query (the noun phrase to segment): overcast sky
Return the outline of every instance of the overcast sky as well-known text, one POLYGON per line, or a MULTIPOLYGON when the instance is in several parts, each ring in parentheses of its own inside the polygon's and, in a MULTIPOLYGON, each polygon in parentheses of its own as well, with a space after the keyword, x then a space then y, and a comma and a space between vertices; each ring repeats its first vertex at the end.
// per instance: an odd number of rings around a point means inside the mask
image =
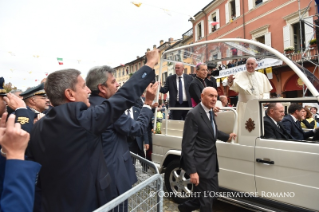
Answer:
POLYGON ((123 63, 127 63, 144 54, 147 48, 151 48, 154 44, 158 46, 160 40, 168 41, 169 37, 176 39, 181 38, 182 34, 191 28, 192 24, 188 21, 189 15, 193 16, 210 2, 206 0, 189 1, 177 0, 150 0, 136 1, 142 3, 141 7, 137 7, 127 0, 93 0, 87 1, 73 0, 0 0, 0 76, 5 77, 6 82, 12 82, 14 86, 23 90, 28 87, 37 85, 47 74, 59 69, 70 68, 79 69, 85 78, 87 70, 94 66, 106 64, 115 67, 123 63), (63 58, 64 65, 58 65, 57 57, 63 58), (167 13, 160 8, 167 9, 167 13))

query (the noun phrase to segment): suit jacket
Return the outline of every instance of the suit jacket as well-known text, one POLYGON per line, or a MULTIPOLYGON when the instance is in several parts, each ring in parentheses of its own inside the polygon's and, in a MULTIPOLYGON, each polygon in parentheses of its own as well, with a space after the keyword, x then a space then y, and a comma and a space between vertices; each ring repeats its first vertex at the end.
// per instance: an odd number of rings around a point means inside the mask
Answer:
MULTIPOLYGON (((204 87, 203 83, 201 82, 199 78, 195 77, 194 77, 190 85, 189 90, 190 96, 198 105, 201 101, 201 94, 204 87)), ((212 81, 206 78, 205 81, 207 87, 214 87, 217 91, 217 86, 216 79, 213 77, 210 78, 214 80, 212 81)))
MULTIPOLYGON (((169 107, 175 107, 175 106, 177 102, 177 87, 176 78, 176 74, 170 76, 168 76, 166 80, 165 86, 160 88, 160 92, 165 94, 165 93, 169 92, 169 107)), ((191 107, 192 105, 189 92, 189 86, 193 79, 192 77, 186 74, 183 74, 184 85, 188 103, 188 106, 191 107)))
MULTIPOLYGON (((42 165, 31 161, 15 160, 8 160, 0 155, 0 211, 6 212, 7 211, 33 211, 34 198, 37 175, 42 165)), ((33 112, 26 109, 19 109, 15 111, 11 111, 16 115, 16 123, 20 123, 23 130, 30 132, 33 126, 33 122, 34 118, 33 112)))
POLYGON ((200 178, 213 178, 214 174, 219 171, 218 161, 217 158, 216 139, 219 139, 223 141, 228 141, 229 135, 225 133, 218 130, 215 119, 214 118, 216 133, 216 137, 214 137, 213 128, 210 121, 207 116, 206 113, 201 104, 199 104, 187 113, 185 122, 184 127, 183 133, 182 146, 181 167, 189 174, 197 172, 200 178))
POLYGON ((281 123, 288 133, 289 134, 290 134, 293 139, 298 140, 305 140, 310 137, 314 135, 314 134, 313 130, 306 132, 303 131, 299 123, 298 125, 291 116, 289 114, 285 116, 281 122, 281 123))
POLYGON ((0 156, 0 205, 1 211, 5 212, 10 211, 15 211, 32 212, 33 210, 35 186, 37 175, 42 165, 31 161, 17 160, 7 160, 2 156, 0 156))
MULTIPOLYGON (((136 134, 135 139, 138 145, 140 150, 142 150, 144 149, 143 144, 149 144, 148 131, 148 126, 151 121, 153 114, 152 110, 148 110, 150 111, 150 114, 148 118, 148 123, 145 129, 143 134, 141 135, 137 135, 136 134)), ((143 112, 143 107, 142 109, 137 107, 133 106, 133 116, 134 120, 138 121, 139 118, 141 113, 143 112)))
POLYGON ((108 99, 103 101, 100 105, 88 107, 82 102, 78 102, 66 103, 52 108, 47 115, 38 121, 33 127, 27 153, 29 157, 35 161, 39 162, 42 166, 39 176, 42 192, 42 204, 41 206, 43 211, 92 211, 108 202, 112 199, 110 186, 111 178, 106 165, 102 148, 101 137, 102 133, 124 113, 124 111, 132 106, 155 76, 154 71, 147 66, 143 66, 140 70, 135 73, 118 91, 115 95, 108 99))
MULTIPOLYGON (((143 135, 147 128, 150 120, 153 114, 151 110, 144 107, 136 121, 124 113, 117 121, 107 128, 107 130, 102 133, 102 144, 105 161, 113 182, 111 185, 112 198, 116 197, 130 189, 137 180, 134 167, 131 158, 128 144, 127 139, 128 136, 139 136, 143 135)), ((99 96, 91 95, 89 99, 92 106, 103 104, 102 103, 105 99, 99 96)))
POLYGON ((280 139, 284 139, 284 140, 288 139, 292 139, 292 138, 281 123, 279 122, 277 122, 280 127, 280 128, 278 127, 268 115, 264 116, 264 138, 280 139))

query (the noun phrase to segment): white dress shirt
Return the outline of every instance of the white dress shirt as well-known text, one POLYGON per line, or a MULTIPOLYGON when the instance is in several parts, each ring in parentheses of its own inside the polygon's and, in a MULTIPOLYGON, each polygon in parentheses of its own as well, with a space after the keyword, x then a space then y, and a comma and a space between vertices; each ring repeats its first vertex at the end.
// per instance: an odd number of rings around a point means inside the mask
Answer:
POLYGON ((183 96, 183 102, 188 100, 187 99, 185 88, 184 79, 183 74, 180 76, 179 76, 176 74, 176 78, 177 92, 177 102, 179 102, 179 77, 180 77, 181 77, 182 85, 182 86, 183 92, 182 90, 183 96))

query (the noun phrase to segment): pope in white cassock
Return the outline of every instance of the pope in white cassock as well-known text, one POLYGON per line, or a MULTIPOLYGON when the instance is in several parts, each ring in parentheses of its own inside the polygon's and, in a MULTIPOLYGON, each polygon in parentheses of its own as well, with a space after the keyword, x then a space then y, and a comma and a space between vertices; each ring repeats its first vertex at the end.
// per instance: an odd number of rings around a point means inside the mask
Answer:
POLYGON ((238 101, 237 106, 238 120, 242 123, 246 123, 242 119, 245 112, 246 103, 252 99, 268 99, 270 96, 270 91, 273 89, 266 75, 255 71, 257 67, 257 62, 255 58, 252 57, 247 59, 246 64, 246 71, 236 73, 235 76, 231 75, 228 78, 228 84, 231 90, 238 92, 238 101))

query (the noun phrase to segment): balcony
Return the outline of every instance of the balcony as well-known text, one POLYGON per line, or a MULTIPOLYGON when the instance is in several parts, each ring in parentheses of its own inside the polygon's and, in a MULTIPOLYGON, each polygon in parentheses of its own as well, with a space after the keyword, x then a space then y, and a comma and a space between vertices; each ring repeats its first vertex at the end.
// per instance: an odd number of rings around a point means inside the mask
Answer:
POLYGON ((308 61, 314 64, 319 64, 318 50, 316 45, 315 47, 309 47, 306 51, 302 53, 298 52, 291 52, 289 53, 285 52, 284 55, 288 58, 295 62, 301 62, 303 58, 303 61, 308 61))
POLYGON ((193 28, 190 29, 186 32, 183 34, 182 33, 182 37, 184 40, 192 36, 193 36, 193 28))

